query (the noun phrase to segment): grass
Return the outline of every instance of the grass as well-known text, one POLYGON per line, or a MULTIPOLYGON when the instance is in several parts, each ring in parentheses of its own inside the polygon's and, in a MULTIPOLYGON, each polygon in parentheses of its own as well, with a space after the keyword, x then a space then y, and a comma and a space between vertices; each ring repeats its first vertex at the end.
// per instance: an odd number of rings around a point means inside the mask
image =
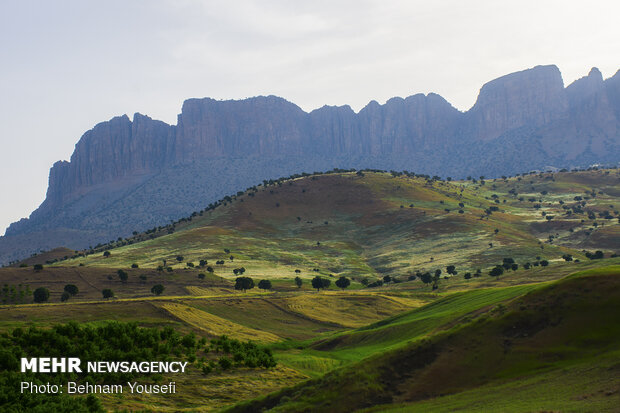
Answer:
MULTIPOLYGON (((230 411, 255 411, 269 406, 274 411, 304 411, 309 408, 328 412, 351 411, 371 406, 395 404, 394 411, 420 411, 424 408, 441 411, 460 409, 467 411, 519 411, 561 406, 578 411, 584 398, 591 398, 594 405, 607 412, 617 408, 617 392, 620 388, 617 372, 617 347, 620 342, 620 328, 616 321, 620 300, 620 267, 609 267, 583 273, 524 292, 513 300, 494 306, 476 319, 446 324, 431 336, 393 349, 387 349, 363 360, 332 371, 320 377, 249 403, 238 405, 230 411), (558 389, 553 396, 544 398, 545 392, 558 389), (520 396, 532 396, 524 400, 520 396)), ((458 305, 458 296, 443 302, 436 311, 458 305)), ((436 307, 434 303, 416 311, 430 310, 436 307)), ((375 407, 375 411, 382 411, 385 406, 375 407)))
POLYGON ((203 376, 195 367, 189 374, 176 377, 179 393, 174 396, 102 396, 106 408, 119 410, 208 411, 226 408, 241 400, 259 399, 234 409, 252 411, 266 406, 278 411, 351 411, 379 405, 374 411, 493 411, 582 410, 611 411, 618 394, 616 351, 620 335, 617 325, 620 258, 609 258, 611 252, 618 252, 620 195, 616 171, 591 171, 565 174, 544 174, 480 182, 429 182, 420 177, 395 177, 385 173, 343 173, 298 179, 235 197, 233 202, 176 224, 174 233, 149 239, 145 234, 117 242, 106 259, 101 251, 78 258, 58 261, 37 272, 31 266, 41 260, 56 260, 72 253, 62 249, 28 259, 28 268, 0 268, 2 283, 50 288, 50 304, 0 305, 0 331, 20 326, 47 326, 69 320, 96 324, 106 320, 135 321, 148 326, 169 326, 210 338, 223 334, 242 339, 253 339, 270 346, 279 364, 275 370, 242 370, 203 376), (253 280, 271 279, 272 291, 234 291, 234 269, 242 267, 253 280), (438 291, 409 277, 417 271, 445 270, 447 265, 455 265, 459 275, 441 279, 438 291), (487 276, 489 268, 512 256, 521 267, 496 279, 487 276), (76 284, 81 292, 64 304, 59 301, 65 284, 76 284), (317 275, 331 280, 330 289, 316 293, 309 281, 317 275), (577 195, 587 199, 584 213, 565 214, 577 195), (366 289, 361 282, 378 280, 388 275, 400 282, 366 289), (584 250, 604 250, 605 260, 586 260, 584 250), (537 255, 551 265, 524 270, 523 263, 537 261, 537 255), (343 293, 334 284, 341 275, 353 280, 343 293), (166 287, 162 296, 154 296, 149 289, 159 282, 166 287), (100 292, 110 287, 118 298, 104 301, 100 292), (115 273, 119 268, 129 272, 128 282, 122 283, 115 273), (483 275, 465 281, 463 274, 481 269, 483 275), (214 274, 195 266, 206 259, 214 274), (561 255, 570 254, 581 262, 563 262, 561 255), (603 211, 611 211, 614 219, 601 219, 603 211), (297 275, 304 281, 300 289, 293 282, 297 275), (165 263, 173 272, 156 270, 165 263), (556 217, 548 223, 542 212, 556 217), (485 211, 491 206, 499 208, 489 215, 485 211), (588 218, 588 211, 596 214, 595 220, 588 218))

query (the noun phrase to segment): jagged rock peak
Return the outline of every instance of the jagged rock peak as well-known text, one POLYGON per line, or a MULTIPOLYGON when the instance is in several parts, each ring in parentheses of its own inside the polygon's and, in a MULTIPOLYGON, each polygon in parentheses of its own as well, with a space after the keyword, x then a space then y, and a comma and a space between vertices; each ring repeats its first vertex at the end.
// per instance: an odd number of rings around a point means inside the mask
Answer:
POLYGON ((558 68, 554 65, 540 66, 506 75, 486 83, 481 89, 476 103, 468 113, 472 120, 471 128, 476 131, 477 138, 483 140, 490 140, 499 136, 507 130, 525 125, 538 126, 552 121, 560 117, 567 110, 567 104, 562 77, 558 68))

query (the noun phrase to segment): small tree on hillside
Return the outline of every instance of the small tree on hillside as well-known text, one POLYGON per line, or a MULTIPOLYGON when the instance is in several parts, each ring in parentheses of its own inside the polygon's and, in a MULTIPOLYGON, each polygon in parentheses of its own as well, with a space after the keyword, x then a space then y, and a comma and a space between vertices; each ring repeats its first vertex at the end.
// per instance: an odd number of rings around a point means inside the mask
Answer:
POLYGON ((42 270, 43 269, 43 265, 41 264, 36 264, 33 266, 33 270, 36 272, 38 272, 42 270))
POLYGON ((198 276, 199 279, 204 280, 206 275, 203 273, 199 273, 198 276))
POLYGON ((71 294, 69 292, 65 291, 64 290, 61 296, 61 301, 64 302, 70 299, 71 298, 71 294))
POLYGON ((302 285, 302 279, 298 276, 296 277, 295 278, 295 283, 298 288, 300 288, 302 285))
POLYGON ((151 292, 156 295, 158 295, 158 296, 162 294, 165 288, 164 286, 160 284, 156 284, 151 288, 151 292))
POLYGON ((117 272, 118 276, 122 283, 126 283, 128 279, 128 273, 121 269, 120 268, 117 272))
POLYGON ((102 291, 102 295, 104 299, 110 298, 114 297, 114 292, 110 289, 103 289, 102 291))
POLYGON ((503 274, 504 270, 503 266, 499 265, 490 270, 489 275, 494 277, 498 277, 503 274))
POLYGON ((33 293, 33 298, 36 303, 40 303, 47 302, 49 298, 49 291, 47 288, 43 287, 38 287, 40 288, 35 289, 33 293))
POLYGON ((261 289, 265 290, 269 290, 272 288, 272 284, 270 280, 260 280, 258 284, 258 288, 261 289))
POLYGON ((330 279, 325 279, 319 276, 317 276, 312 279, 311 285, 312 283, 313 288, 317 289, 317 291, 320 291, 320 289, 324 289, 328 287, 331 283, 330 279))
POLYGON ((235 289, 238 290, 242 290, 245 292, 246 290, 254 288, 254 282, 252 278, 248 277, 238 277, 237 279, 236 277, 235 289))
POLYGON ((107 258, 111 256, 111 255, 110 251, 106 251, 108 250, 104 251, 103 256, 103 257, 107 258))
POLYGON ((341 288, 343 290, 347 288, 350 284, 351 282, 347 277, 341 276, 335 283, 337 287, 341 288))
POLYGON ((79 291, 77 286, 72 284, 68 284, 64 286, 64 291, 68 293, 73 296, 77 294, 79 291))
POLYGON ((431 274, 429 272, 425 272, 425 273, 420 274, 420 280, 425 284, 429 284, 431 283, 433 279, 431 274))

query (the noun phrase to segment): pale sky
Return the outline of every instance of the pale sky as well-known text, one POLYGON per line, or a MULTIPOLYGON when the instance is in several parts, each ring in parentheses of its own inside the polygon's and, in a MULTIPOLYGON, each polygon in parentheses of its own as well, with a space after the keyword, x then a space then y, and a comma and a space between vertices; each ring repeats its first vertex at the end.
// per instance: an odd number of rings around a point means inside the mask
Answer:
POLYGON ((65 1, 0 0, 0 235, 9 223, 29 215, 44 199, 50 166, 57 160, 68 160, 79 137, 99 122, 118 115, 139 112, 175 125, 183 100, 192 97, 231 99, 273 94, 286 98, 308 111, 325 105, 351 105, 356 112, 373 99, 383 103, 391 97, 437 92, 462 111, 471 108, 482 84, 499 76, 543 64, 557 64, 567 84, 586 74, 596 65, 607 79, 620 69, 620 1, 471 0, 411 1, 381 0, 278 1, 274 0, 204 1, 179 0, 65 1))

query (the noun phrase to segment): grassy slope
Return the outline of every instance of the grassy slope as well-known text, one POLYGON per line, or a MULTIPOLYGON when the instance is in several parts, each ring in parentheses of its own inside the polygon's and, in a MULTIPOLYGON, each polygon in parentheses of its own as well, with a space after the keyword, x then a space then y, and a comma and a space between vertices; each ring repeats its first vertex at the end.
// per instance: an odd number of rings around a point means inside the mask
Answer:
MULTIPOLYGON (((31 290, 42 285, 50 288, 52 304, 0 305, 0 330, 31 324, 46 325, 73 319, 87 323, 108 320, 135 320, 144 325, 168 325, 210 337, 225 332, 240 338, 252 338, 267 343, 280 342, 273 347, 280 366, 273 372, 241 371, 205 377, 196 372, 181 379, 185 395, 173 400, 160 397, 119 399, 112 397, 104 399, 109 407, 212 410, 293 384, 312 376, 320 383, 337 383, 340 379, 372 403, 408 403, 407 389, 393 392, 399 372, 386 371, 385 377, 377 377, 366 365, 380 370, 385 350, 395 357, 406 354, 424 338, 441 344, 465 323, 471 328, 487 325, 469 324, 473 320, 496 320, 499 313, 489 316, 484 312, 503 302, 505 306, 527 292, 574 272, 620 262, 620 258, 591 261, 584 258, 583 248, 620 251, 618 170, 557 174, 546 174, 480 183, 464 182, 428 182, 421 178, 395 177, 381 173, 367 173, 362 177, 348 173, 304 178, 265 188, 233 198, 233 202, 176 225, 174 234, 153 238, 141 233, 129 244, 112 249, 110 258, 103 258, 101 252, 85 257, 60 261, 35 273, 32 268, 0 268, 0 280, 11 285, 28 284, 31 290), (540 258, 550 260, 550 266, 510 272, 496 280, 486 275, 466 281, 460 275, 478 268, 486 270, 510 255, 520 264, 540 258), (239 293, 232 290, 233 269, 243 267, 253 279, 272 278, 275 293, 239 293), (439 290, 432 292, 418 280, 406 281, 415 270, 443 269, 450 264, 456 265, 460 276, 442 279, 439 290), (345 275, 355 280, 346 292, 338 292, 333 279, 329 292, 313 293, 309 281, 317 274, 327 277, 345 275), (597 228, 586 214, 565 216, 561 201, 572 206, 574 196, 588 197, 585 209, 596 213, 597 228), (404 282, 373 289, 363 289, 360 280, 394 276, 404 282), (206 269, 188 268, 186 262, 196 263, 205 258, 216 270, 202 281, 196 276, 206 269), (81 292, 67 303, 59 303, 64 284, 77 284, 81 292), (155 282, 167 286, 162 297, 154 297, 149 290, 155 282), (112 288, 118 299, 101 301, 101 289, 112 288), (129 273, 128 283, 121 283, 115 273, 120 267, 129 273), (564 263, 559 257, 568 252, 583 262, 564 263), (174 272, 155 270, 165 259, 174 272), (298 290, 292 280, 298 274, 305 282, 298 290), (605 221, 598 214, 608 210, 615 219, 605 221), (496 205, 500 210, 487 216, 483 210, 496 205), (556 217, 549 223, 541 215, 541 210, 556 217), (128 268, 135 262, 139 269, 128 268)), ((450 406, 472 406, 476 398, 499 404, 492 392, 511 392, 510 375, 497 380, 469 378, 470 390, 456 386, 454 395, 424 400, 431 408, 450 410, 450 406)), ((333 408, 322 402, 350 402, 331 389, 319 395, 284 404, 283 409, 298 406, 333 408)), ((569 373, 541 369, 540 379, 555 387, 554 377, 587 377, 571 365, 569 373)), ((29 264, 69 253, 61 251, 29 259, 29 264)), ((521 376, 524 383, 538 383, 529 370, 521 376)), ((440 370, 428 374, 432 382, 448 374, 440 370)), ((487 359, 471 360, 467 368, 476 368, 487 359)), ((605 377, 603 365, 588 377, 605 377)), ((494 338, 495 330, 480 330, 477 334, 494 338)), ((483 351, 489 350, 481 338, 476 345, 483 351)), ((587 349, 597 347, 588 342, 580 344, 587 349)), ((315 381, 307 389, 319 388, 315 381)))
POLYGON ((590 271, 534 289, 521 297, 496 307, 468 323, 461 323, 445 331, 390 351, 378 354, 295 387, 234 408, 230 411, 257 411, 267 408, 277 411, 350 411, 383 404, 421 402, 402 407, 401 411, 416 411, 424 409, 447 411, 457 407, 469 411, 518 411, 522 409, 556 409, 558 405, 576 411, 597 407, 597 411, 613 411, 618 405, 618 389, 620 385, 617 360, 620 331, 617 316, 620 312, 620 266, 614 266, 590 271), (540 390, 554 391, 550 398, 540 390), (567 388, 564 380, 575 385, 567 388), (599 397, 606 392, 610 394, 605 397, 599 397), (596 404, 590 406, 591 398, 596 404))
POLYGON ((362 177, 347 173, 299 179, 245 193, 226 205, 194 217, 191 221, 179 224, 173 234, 113 249, 111 258, 103 258, 100 253, 58 264, 126 268, 135 262, 142 268, 155 268, 165 260, 175 268, 184 268, 187 262, 226 260, 224 266, 215 266, 218 275, 232 279, 232 269, 244 266, 251 277, 291 280, 299 268, 301 278, 310 278, 318 274, 311 269, 318 268, 321 275, 344 275, 358 279, 387 275, 404 277, 417 270, 432 270, 454 264, 461 273, 479 268, 486 269, 510 255, 520 263, 535 261, 536 256, 557 261, 565 252, 583 260, 582 248, 619 251, 619 229, 617 212, 620 206, 616 189, 620 178, 616 170, 538 175, 487 182, 483 185, 468 182, 428 182, 422 178, 394 177, 388 174, 368 173, 362 177), (589 220, 586 213, 566 216, 563 206, 575 205, 574 196, 588 198, 583 209, 598 214, 607 210, 614 219, 589 220), (488 216, 483 211, 492 205, 500 209, 488 216), (555 217, 548 223, 542 212, 555 217), (185 258, 180 264, 174 259, 178 254, 185 258), (461 215, 459 203, 465 204, 461 215))

